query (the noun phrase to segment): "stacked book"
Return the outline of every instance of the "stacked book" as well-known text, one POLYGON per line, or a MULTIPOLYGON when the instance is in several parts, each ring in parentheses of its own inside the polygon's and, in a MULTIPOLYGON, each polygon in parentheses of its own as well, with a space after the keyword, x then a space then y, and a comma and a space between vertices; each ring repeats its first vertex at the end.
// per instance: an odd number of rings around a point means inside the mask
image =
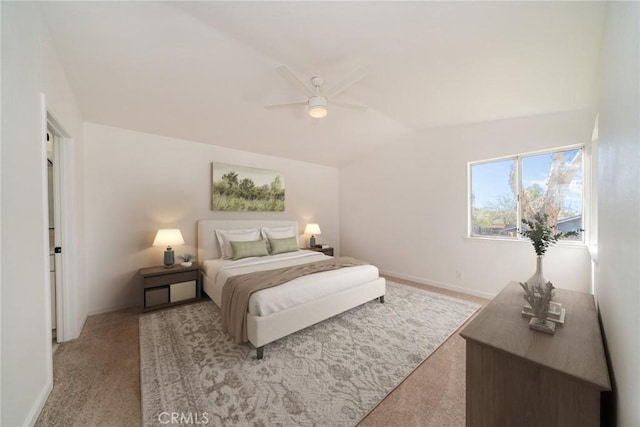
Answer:
MULTIPOLYGON (((549 311, 547 316, 547 320, 551 321, 561 326, 563 325, 565 321, 566 309, 562 307, 562 304, 551 301, 549 307, 549 311)), ((525 304, 525 305, 521 313, 523 317, 534 317, 535 315, 532 308, 529 304, 525 304)))

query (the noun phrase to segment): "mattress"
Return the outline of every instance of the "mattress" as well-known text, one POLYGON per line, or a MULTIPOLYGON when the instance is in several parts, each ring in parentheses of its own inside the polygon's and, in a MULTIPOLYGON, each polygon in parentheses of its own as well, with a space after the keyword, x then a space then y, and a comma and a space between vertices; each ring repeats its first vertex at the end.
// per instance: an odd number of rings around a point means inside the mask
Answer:
MULTIPOLYGON (((378 268, 372 265, 361 265, 303 276, 281 285, 261 290, 255 293, 250 297, 248 311, 255 316, 264 316, 372 281, 379 277, 378 268)), ((323 260, 329 258, 322 253, 305 250, 269 256, 247 258, 237 261, 223 259, 207 260, 203 261, 204 279, 203 287, 208 296, 219 306, 221 305, 222 289, 227 279, 232 276, 260 271, 269 270, 323 260)))

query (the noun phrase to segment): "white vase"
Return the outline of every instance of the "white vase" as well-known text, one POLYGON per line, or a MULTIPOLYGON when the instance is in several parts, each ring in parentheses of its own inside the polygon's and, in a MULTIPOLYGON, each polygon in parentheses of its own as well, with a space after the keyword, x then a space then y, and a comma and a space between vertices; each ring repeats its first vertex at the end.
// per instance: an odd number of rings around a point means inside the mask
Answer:
POLYGON ((180 264, 184 267, 189 267, 193 264, 192 263, 191 261, 187 262, 183 262, 180 264))
POLYGON ((543 272, 542 262, 543 256, 541 255, 537 256, 536 265, 536 272, 525 282, 530 286, 538 287, 544 289, 547 282, 549 281, 544 277, 543 272))

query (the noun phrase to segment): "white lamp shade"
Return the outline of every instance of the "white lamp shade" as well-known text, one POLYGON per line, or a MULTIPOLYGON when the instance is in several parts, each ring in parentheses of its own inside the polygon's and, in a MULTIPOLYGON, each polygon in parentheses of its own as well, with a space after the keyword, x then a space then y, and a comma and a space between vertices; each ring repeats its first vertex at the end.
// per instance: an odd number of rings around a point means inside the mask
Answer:
POLYGON ((307 224, 305 230, 305 234, 319 235, 322 233, 318 224, 307 224))
POLYGON ((183 238, 179 229, 160 229, 157 233, 153 242, 153 246, 162 246, 181 245, 185 243, 183 238))

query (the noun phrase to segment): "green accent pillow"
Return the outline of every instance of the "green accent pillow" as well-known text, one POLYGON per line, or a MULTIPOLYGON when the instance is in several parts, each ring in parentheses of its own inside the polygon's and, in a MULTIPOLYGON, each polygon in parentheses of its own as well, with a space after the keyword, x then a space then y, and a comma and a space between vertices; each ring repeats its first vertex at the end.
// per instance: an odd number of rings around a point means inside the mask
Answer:
POLYGON ((282 253, 298 251, 299 250, 296 237, 288 237, 290 238, 274 239, 269 239, 269 242, 271 250, 270 253, 273 255, 282 253))
POLYGON ((265 240, 259 239, 261 240, 249 241, 231 241, 230 244, 232 248, 232 260, 238 260, 243 258, 265 256, 269 255, 267 249, 265 240))

